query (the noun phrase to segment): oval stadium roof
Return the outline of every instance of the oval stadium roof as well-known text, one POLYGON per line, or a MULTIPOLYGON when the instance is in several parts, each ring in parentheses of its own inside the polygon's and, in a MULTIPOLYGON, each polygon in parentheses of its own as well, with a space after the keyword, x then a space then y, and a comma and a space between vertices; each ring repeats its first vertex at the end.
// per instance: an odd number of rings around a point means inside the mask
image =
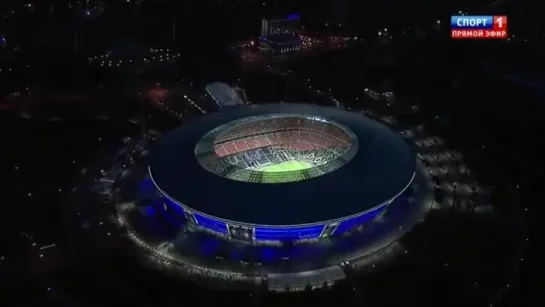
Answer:
POLYGON ((401 136, 383 125, 360 114, 339 109, 302 104, 271 104, 265 105, 238 106, 224 109, 198 118, 166 134, 154 144, 151 155, 150 172, 156 184, 165 194, 188 207, 205 214, 227 220, 250 224, 267 225, 294 225, 314 223, 338 219, 366 211, 391 199, 404 190, 411 181, 416 169, 416 159, 412 149, 401 136), (318 116, 330 119, 344 125, 356 135, 359 141, 359 148, 354 157, 345 165, 334 171, 315 178, 291 183, 271 184, 248 183, 223 178, 208 171, 201 166, 195 156, 195 146, 204 135, 213 129, 236 119, 265 114, 301 114, 318 116))

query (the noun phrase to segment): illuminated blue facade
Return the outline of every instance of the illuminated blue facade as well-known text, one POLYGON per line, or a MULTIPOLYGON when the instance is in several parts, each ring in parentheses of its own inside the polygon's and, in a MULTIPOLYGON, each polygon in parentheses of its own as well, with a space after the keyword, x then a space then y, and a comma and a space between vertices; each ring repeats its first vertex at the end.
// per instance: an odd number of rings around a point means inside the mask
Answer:
POLYGON ((370 223, 386 210, 389 204, 406 198, 407 194, 411 192, 409 188, 403 193, 392 200, 358 215, 343 219, 303 226, 277 226, 277 227, 265 225, 264 226, 232 222, 209 216, 196 212, 163 195, 163 203, 171 211, 191 221, 199 227, 217 234, 231 238, 236 238, 230 230, 245 229, 249 231, 244 240, 256 242, 268 242, 272 241, 283 242, 292 242, 304 240, 314 240, 335 235, 341 235, 358 227, 370 223))
POLYGON ((318 239, 333 235, 341 235, 360 226, 371 222, 381 214, 388 206, 391 202, 376 207, 360 215, 339 221, 325 222, 307 226, 292 226, 278 227, 251 225, 240 224, 235 222, 230 223, 222 220, 187 210, 167 197, 164 197, 164 203, 172 210, 186 217, 192 216, 191 220, 200 227, 223 236, 231 237, 230 228, 244 227, 251 230, 251 239, 255 242, 273 241, 284 242, 289 242, 318 239))
POLYGON ((241 239, 239 236, 233 234, 242 229, 246 229, 246 235, 242 239, 257 243, 274 241, 279 242, 294 242, 304 240, 314 240, 331 236, 341 235, 363 225, 370 223, 383 213, 391 203, 404 200, 411 193, 411 189, 406 189, 395 198, 385 203, 360 214, 343 219, 339 219, 310 225, 274 226, 249 224, 224 220, 199 213, 171 199, 167 196, 163 194, 163 204, 170 211, 184 217, 195 224, 202 229, 227 237, 241 239))
POLYGON ((256 227, 254 231, 255 231, 255 241, 294 241, 306 239, 316 239, 320 237, 325 226, 324 224, 310 226, 297 228, 293 227, 286 227, 282 228, 278 227, 274 228, 270 227, 256 227))
POLYGON ((387 203, 362 214, 339 222, 323 223, 307 226, 303 226, 299 227, 295 226, 277 227, 264 226, 246 225, 235 223, 230 223, 206 216, 198 213, 192 213, 195 222, 198 226, 221 235, 230 236, 229 227, 237 227, 241 226, 250 228, 253 233, 252 238, 254 242, 273 241, 287 242, 317 239, 331 235, 341 235, 346 232, 371 222, 381 214, 387 207, 389 203, 387 203), (330 234, 324 233, 328 225, 334 230, 330 234))
POLYGON ((286 18, 291 20, 295 20, 300 19, 300 15, 298 14, 288 14, 286 18))

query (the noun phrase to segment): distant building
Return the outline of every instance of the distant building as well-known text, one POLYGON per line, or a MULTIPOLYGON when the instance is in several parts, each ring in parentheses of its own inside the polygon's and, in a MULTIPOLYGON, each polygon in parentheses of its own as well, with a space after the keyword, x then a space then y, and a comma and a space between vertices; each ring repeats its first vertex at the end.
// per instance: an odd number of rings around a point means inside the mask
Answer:
POLYGON ((265 37, 269 37, 277 35, 284 35, 297 36, 301 34, 301 25, 300 16, 295 14, 291 14, 284 18, 270 19, 262 19, 261 36, 265 37))
POLYGON ((300 38, 301 30, 301 23, 299 15, 293 14, 286 17, 287 18, 273 19, 263 19, 262 21, 261 36, 258 43, 258 48, 263 51, 279 54, 300 50, 301 48, 302 42, 300 38))
POLYGON ((245 105, 245 102, 234 89, 227 84, 222 82, 213 82, 215 83, 208 84, 205 88, 206 93, 209 98, 219 107, 232 106, 241 105, 245 105))

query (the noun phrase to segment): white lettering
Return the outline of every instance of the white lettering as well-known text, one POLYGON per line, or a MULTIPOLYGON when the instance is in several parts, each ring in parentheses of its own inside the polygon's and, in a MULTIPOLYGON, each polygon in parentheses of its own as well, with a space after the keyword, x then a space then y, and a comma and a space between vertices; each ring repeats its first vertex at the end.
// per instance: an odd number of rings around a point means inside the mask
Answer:
POLYGON ((457 26, 462 28, 469 27, 474 27, 481 26, 486 27, 487 25, 487 19, 485 18, 461 18, 456 20, 456 22, 457 26))

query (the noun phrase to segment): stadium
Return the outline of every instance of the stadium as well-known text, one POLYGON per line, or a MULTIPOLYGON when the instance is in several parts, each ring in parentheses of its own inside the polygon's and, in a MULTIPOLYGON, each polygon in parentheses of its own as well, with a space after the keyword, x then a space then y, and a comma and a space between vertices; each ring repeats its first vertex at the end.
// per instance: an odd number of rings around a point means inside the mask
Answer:
POLYGON ((166 208, 179 212, 197 228, 226 238, 255 244, 266 243, 307 242, 340 235, 373 221, 395 203, 406 202, 410 187, 417 174, 417 161, 412 149, 401 136, 383 125, 360 114, 339 109, 298 104, 270 104, 272 105, 232 106, 196 119, 168 133, 154 143, 149 162, 149 177, 163 199, 166 208))

